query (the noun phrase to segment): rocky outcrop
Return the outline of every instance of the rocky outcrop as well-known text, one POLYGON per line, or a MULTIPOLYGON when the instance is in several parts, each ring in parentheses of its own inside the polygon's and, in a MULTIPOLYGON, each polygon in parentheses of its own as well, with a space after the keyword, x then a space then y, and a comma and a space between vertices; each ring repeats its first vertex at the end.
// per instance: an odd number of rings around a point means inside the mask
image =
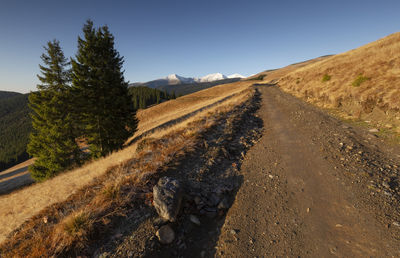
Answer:
POLYGON ((183 195, 183 190, 182 186, 178 180, 172 178, 166 177, 162 177, 158 182, 153 188, 153 203, 156 210, 160 217, 171 222, 175 222, 180 209, 181 204, 183 195))

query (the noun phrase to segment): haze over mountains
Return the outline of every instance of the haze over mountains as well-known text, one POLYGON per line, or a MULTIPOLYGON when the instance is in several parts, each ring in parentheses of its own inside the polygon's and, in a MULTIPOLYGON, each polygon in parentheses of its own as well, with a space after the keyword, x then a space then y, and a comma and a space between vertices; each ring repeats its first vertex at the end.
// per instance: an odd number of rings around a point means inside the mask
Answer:
POLYGON ((220 73, 212 73, 214 74, 209 74, 205 76, 197 78, 198 77, 186 77, 180 76, 176 74, 171 74, 163 78, 158 79, 146 82, 138 82, 130 84, 129 86, 146 86, 151 88, 155 88, 168 85, 190 84, 197 83, 201 83, 219 81, 227 79, 241 79, 246 77, 236 73, 231 75, 226 76, 220 73))

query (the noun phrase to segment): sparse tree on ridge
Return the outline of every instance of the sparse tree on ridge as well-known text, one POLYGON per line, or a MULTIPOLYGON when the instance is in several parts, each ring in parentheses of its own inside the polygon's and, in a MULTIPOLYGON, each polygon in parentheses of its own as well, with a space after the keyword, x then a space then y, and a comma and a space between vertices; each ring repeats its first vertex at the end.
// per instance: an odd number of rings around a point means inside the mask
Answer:
POLYGON ((114 47, 114 38, 106 25, 95 30, 92 21, 88 20, 83 29, 83 38, 78 37, 78 51, 75 58, 71 60, 72 64, 72 81, 78 116, 84 133, 88 140, 89 147, 93 156, 98 157, 106 155, 114 150, 121 148, 124 143, 135 131, 137 127, 136 113, 134 109, 131 97, 128 94, 127 84, 124 79, 122 68, 123 63, 123 59, 114 47))
POLYGON ((29 105, 32 111, 31 115, 33 128, 27 150, 30 155, 36 158, 35 162, 29 169, 33 178, 38 181, 44 180, 71 166, 79 157, 79 148, 76 143, 75 138, 74 122, 71 115, 70 90, 70 70, 67 69, 69 64, 63 53, 58 41, 54 40, 47 43, 45 48, 46 52, 40 57, 45 65, 39 65, 42 75, 38 75, 41 84, 37 85, 38 91, 32 92, 29 96, 29 105))

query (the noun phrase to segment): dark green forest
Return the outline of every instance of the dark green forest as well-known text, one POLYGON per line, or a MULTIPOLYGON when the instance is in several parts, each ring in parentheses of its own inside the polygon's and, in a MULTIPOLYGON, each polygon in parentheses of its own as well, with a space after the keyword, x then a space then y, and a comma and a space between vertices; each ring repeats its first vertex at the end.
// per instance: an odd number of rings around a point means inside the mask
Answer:
POLYGON ((169 94, 165 91, 161 91, 157 89, 153 89, 148 87, 142 86, 138 86, 140 87, 129 87, 128 90, 129 93, 132 98, 133 104, 135 109, 143 109, 155 104, 158 104, 172 98, 175 98, 173 94, 169 94))
POLYGON ((4 91, 0 91, 0 100, 16 96, 21 95, 20 93, 14 92, 4 91))
POLYGON ((31 129, 31 120, 29 115, 28 100, 28 94, 23 94, 11 92, 0 91, 0 170, 2 170, 24 161, 29 158, 26 149, 31 129))

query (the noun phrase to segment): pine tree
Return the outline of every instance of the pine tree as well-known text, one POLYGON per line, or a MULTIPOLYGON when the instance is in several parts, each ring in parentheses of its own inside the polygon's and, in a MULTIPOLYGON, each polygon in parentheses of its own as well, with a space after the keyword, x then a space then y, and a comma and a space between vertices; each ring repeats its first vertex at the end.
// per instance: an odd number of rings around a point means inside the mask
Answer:
POLYGON ((159 104, 161 100, 161 92, 157 90, 156 93, 156 104, 159 104))
POLYGON ((46 53, 42 54, 41 59, 45 65, 39 65, 42 75, 37 75, 42 84, 37 85, 38 91, 32 92, 29 96, 29 106, 32 111, 31 115, 33 128, 27 150, 30 155, 36 158, 35 163, 29 168, 32 176, 35 180, 40 181, 44 180, 71 166, 79 158, 79 148, 75 142, 74 123, 70 112, 71 108, 70 97, 70 70, 66 68, 70 65, 67 61, 57 40, 54 40, 47 43, 45 48, 46 53))
POLYGON ((135 131, 137 127, 136 113, 131 98, 128 94, 127 84, 124 79, 122 68, 123 62, 123 57, 121 57, 114 47, 114 37, 109 31, 108 27, 104 26, 97 29, 93 28, 93 22, 89 20, 83 27, 83 38, 78 37, 78 52, 75 58, 71 60, 72 64, 72 80, 74 93, 77 104, 79 117, 79 121, 83 128, 84 134, 88 140, 89 148, 94 157, 98 157, 106 155, 114 150, 121 148, 124 143, 135 131))

